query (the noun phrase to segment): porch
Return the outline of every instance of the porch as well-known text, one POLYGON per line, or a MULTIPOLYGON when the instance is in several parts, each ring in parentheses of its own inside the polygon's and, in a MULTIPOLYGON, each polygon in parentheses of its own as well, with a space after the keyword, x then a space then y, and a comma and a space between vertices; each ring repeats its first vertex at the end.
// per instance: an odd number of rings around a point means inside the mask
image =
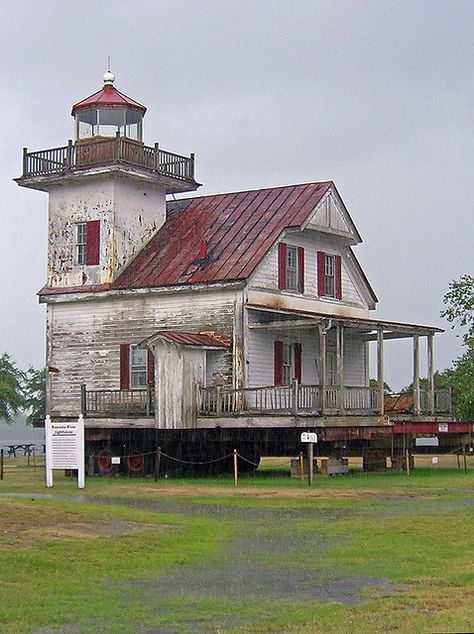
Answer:
MULTIPOLYGON (((298 416, 302 415, 317 416, 372 416, 383 415, 384 411, 391 413, 397 411, 391 407, 393 396, 385 397, 381 400, 378 388, 349 386, 327 386, 323 389, 318 385, 303 385, 294 380, 293 385, 256 387, 236 389, 222 386, 200 388, 199 414, 205 416, 229 417, 239 415, 287 415, 298 416)), ((430 394, 425 390, 420 390, 420 415, 448 415, 451 410, 451 398, 449 390, 435 390, 432 412, 430 394)), ((404 407, 403 414, 414 414, 414 394, 404 394, 404 407)))

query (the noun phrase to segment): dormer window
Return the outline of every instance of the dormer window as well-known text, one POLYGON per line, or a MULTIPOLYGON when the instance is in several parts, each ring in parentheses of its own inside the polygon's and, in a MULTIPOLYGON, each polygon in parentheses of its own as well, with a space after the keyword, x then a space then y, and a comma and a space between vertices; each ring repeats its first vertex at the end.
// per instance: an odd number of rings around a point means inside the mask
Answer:
POLYGON ((297 251, 296 247, 292 246, 287 246, 286 269, 286 289, 296 291, 297 289, 297 251))
POLYGON ((324 278, 325 288, 325 296, 330 297, 335 297, 335 256, 331 255, 325 254, 324 278))
POLYGON ((341 256, 322 252, 317 252, 317 265, 318 295, 324 297, 338 299, 342 299, 342 267, 341 256))
POLYGON ((76 261, 76 265, 98 265, 100 257, 100 220, 93 220, 91 221, 76 223, 75 227, 76 233, 75 239, 76 261))
POLYGON ((278 286, 280 289, 299 293, 304 293, 304 248, 302 247, 289 245, 285 243, 278 244, 278 286))

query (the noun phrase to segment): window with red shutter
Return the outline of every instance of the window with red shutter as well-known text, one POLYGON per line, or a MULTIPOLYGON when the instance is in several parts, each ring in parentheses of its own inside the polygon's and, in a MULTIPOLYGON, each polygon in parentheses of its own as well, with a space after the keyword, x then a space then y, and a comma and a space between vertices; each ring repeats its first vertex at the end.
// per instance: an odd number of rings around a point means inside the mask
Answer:
POLYGON ((302 379, 302 347, 300 343, 295 343, 293 347, 294 347, 294 377, 300 384, 302 379))
POLYGON ((335 294, 337 299, 342 299, 342 265, 341 256, 335 256, 335 294))
POLYGON ((304 247, 298 247, 297 252, 297 267, 298 285, 298 289, 297 289, 299 293, 304 293, 304 247))
POLYGON ((318 295, 321 297, 327 297, 341 299, 342 297, 341 256, 321 252, 317 252, 317 265, 318 295))
POLYGON ((279 289, 292 291, 300 293, 304 293, 304 248, 285 244, 286 243, 279 243, 278 248, 278 285, 279 289))
POLYGON ((279 243, 278 248, 278 285, 279 289, 286 289, 286 274, 287 252, 287 245, 284 243, 279 243))
POLYGON ((129 389, 130 385, 130 345, 125 343, 126 344, 120 344, 120 389, 122 390, 129 389))
POLYGON ((76 224, 76 263, 79 265, 98 265, 100 260, 100 220, 95 220, 93 221, 82 222, 76 224))
POLYGON ((283 385, 283 342, 279 341, 274 341, 274 385, 283 385))
POLYGON ((87 265, 95 265, 99 264, 100 248, 100 220, 95 220, 93 221, 87 221, 87 265))

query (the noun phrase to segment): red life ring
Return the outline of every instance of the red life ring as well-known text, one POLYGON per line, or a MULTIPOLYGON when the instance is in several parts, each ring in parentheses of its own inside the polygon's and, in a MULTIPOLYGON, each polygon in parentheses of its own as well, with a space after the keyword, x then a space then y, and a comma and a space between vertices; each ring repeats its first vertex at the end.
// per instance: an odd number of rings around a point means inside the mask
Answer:
POLYGON ((110 450, 103 448, 99 453, 97 457, 97 464, 100 475, 106 475, 111 473, 113 469, 112 460, 112 455, 110 450))
POLYGON ((144 456, 138 450, 132 449, 126 459, 127 468, 129 473, 135 474, 139 473, 143 470, 144 464, 144 456))

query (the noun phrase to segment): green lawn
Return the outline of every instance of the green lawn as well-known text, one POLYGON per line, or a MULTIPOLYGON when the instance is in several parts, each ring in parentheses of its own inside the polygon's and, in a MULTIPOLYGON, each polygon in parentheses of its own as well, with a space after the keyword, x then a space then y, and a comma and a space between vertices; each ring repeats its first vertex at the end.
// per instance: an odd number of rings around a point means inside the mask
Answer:
POLYGON ((316 479, 312 488, 271 468, 255 477, 242 478, 237 489, 231 477, 215 479, 153 479, 93 478, 86 481, 86 490, 78 491, 73 480, 55 472, 55 488, 45 489, 41 469, 9 469, 0 483, 1 516, 0 539, 0 633, 20 632, 280 632, 469 632, 474 630, 474 530, 474 470, 426 468, 407 474, 363 474, 358 471, 337 479, 316 479), (53 494, 53 499, 3 496, 7 494, 53 494))

